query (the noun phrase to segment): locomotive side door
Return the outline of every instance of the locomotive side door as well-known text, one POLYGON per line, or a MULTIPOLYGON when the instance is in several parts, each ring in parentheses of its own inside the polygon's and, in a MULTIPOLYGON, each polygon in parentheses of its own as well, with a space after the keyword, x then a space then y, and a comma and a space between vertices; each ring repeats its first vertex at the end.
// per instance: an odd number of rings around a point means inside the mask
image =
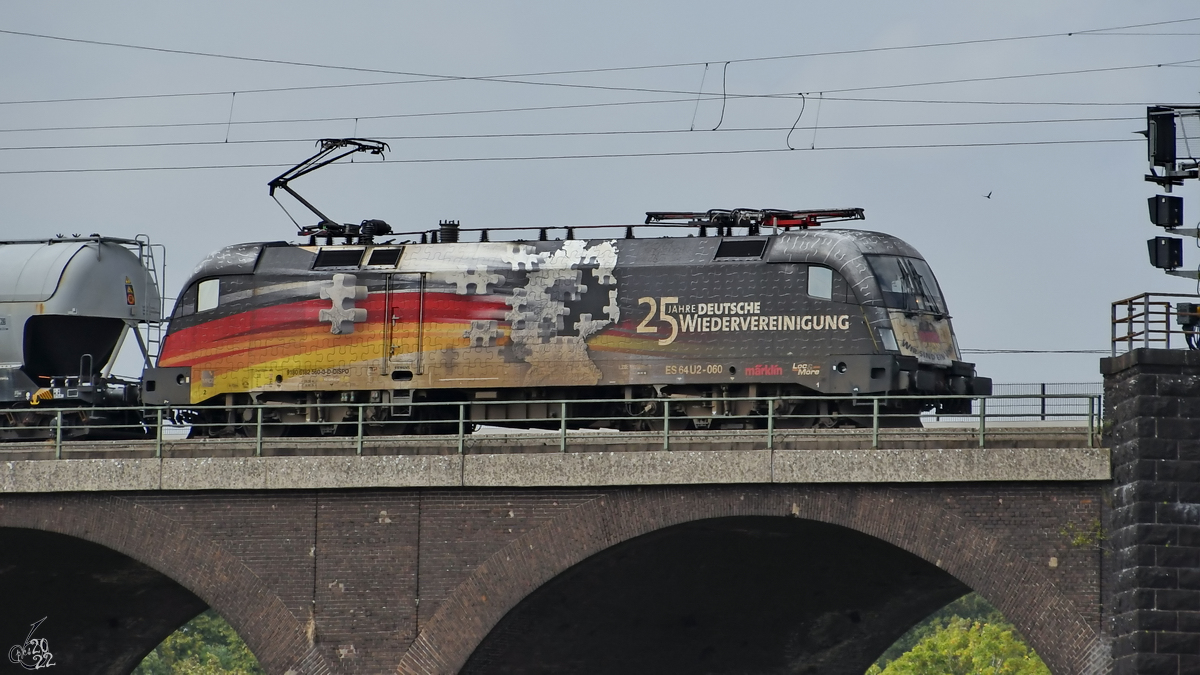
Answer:
POLYGON ((422 352, 424 329, 426 273, 396 273, 388 276, 384 339, 385 366, 393 372, 402 371, 418 374, 422 373, 422 352))

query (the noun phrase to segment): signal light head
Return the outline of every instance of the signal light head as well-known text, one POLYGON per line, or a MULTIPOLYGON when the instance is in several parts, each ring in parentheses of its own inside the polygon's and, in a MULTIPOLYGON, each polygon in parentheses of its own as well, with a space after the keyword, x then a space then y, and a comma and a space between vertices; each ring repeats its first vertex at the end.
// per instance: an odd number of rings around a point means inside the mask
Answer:
POLYGON ((1183 266, 1183 239, 1167 237, 1156 237, 1147 241, 1151 265, 1159 269, 1170 270, 1176 269, 1183 266))
POLYGON ((1183 197, 1164 195, 1157 195, 1148 199, 1149 213, 1151 222, 1158 226, 1171 229, 1180 227, 1183 223, 1183 197))
POLYGON ((1151 165, 1163 167, 1174 165, 1176 161, 1176 133, 1175 110, 1171 108, 1162 106, 1152 106, 1147 108, 1148 159, 1151 165))

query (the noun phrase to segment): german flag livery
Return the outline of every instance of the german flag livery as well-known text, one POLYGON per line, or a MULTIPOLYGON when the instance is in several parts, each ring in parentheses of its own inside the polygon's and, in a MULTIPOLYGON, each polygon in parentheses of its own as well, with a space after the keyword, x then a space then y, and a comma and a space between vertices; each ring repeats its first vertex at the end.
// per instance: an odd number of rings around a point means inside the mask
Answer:
POLYGON ((441 400, 628 397, 823 393, 978 393, 989 383, 959 359, 948 314, 933 274, 916 250, 892 236, 855 230, 804 230, 764 236, 472 243, 301 246, 281 242, 238 245, 214 253, 197 268, 176 305, 157 367, 146 372, 148 400, 183 405, 264 401, 302 404, 320 400, 394 401, 425 397, 441 400))

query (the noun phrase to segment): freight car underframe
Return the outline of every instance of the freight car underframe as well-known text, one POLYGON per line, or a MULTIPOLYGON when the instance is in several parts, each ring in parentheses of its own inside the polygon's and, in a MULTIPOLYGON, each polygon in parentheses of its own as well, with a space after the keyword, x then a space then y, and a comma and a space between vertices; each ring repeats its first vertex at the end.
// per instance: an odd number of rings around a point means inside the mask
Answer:
POLYGON ((18 369, 0 372, 0 442, 54 438, 53 428, 61 422, 68 438, 110 438, 114 439, 149 438, 152 434, 135 407, 140 403, 140 383, 113 376, 63 376, 46 379, 44 387, 31 387, 29 398, 4 395, 4 385, 13 381, 19 386, 28 386, 33 383, 18 369))
MULTIPOLYGON (((882 399, 884 427, 917 427, 922 412, 933 410, 942 415, 971 414, 971 401, 966 396, 991 394, 991 379, 974 377, 974 364, 955 362, 948 368, 919 364, 916 358, 896 355, 847 355, 832 358, 824 369, 826 375, 805 385, 797 381, 734 381, 691 383, 668 382, 632 385, 474 389, 458 388, 288 392, 268 391, 223 394, 194 407, 178 409, 176 422, 193 425, 193 435, 229 436, 250 434, 257 421, 250 405, 267 405, 263 420, 270 435, 355 435, 360 419, 366 435, 451 433, 457 429, 461 403, 467 425, 531 428, 560 428, 564 414, 570 428, 614 428, 622 430, 662 430, 664 417, 676 419, 688 429, 765 429, 770 405, 780 428, 853 426, 872 427, 875 403, 858 397, 896 396, 882 399), (949 397, 917 399, 902 397, 915 395, 949 397), (542 403, 538 401, 579 401, 575 403, 542 403), (413 406, 413 402, 447 404, 413 406)), ((148 390, 151 382, 188 383, 191 368, 159 368, 146 371, 148 390)), ((160 385, 158 397, 167 393, 160 385)))

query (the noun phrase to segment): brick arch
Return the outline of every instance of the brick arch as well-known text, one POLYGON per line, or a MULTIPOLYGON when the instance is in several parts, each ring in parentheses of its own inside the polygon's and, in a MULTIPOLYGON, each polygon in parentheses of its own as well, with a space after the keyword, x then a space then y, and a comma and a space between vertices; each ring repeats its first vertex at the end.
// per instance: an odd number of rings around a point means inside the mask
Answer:
POLYGON ((96 495, 24 495, 19 498, 0 501, 0 527, 25 528, 71 536, 110 548, 148 566, 173 580, 196 595, 223 616, 245 641, 267 672, 294 675, 326 675, 332 671, 322 656, 309 643, 305 629, 263 581, 233 555, 181 524, 153 510, 116 496, 96 495))
POLYGON ((1057 675, 1087 675, 1103 671, 1109 655, 1104 641, 1087 623, 1079 608, 1053 584, 1043 571, 999 539, 943 507, 932 494, 893 488, 750 487, 740 491, 735 488, 644 491, 626 488, 596 498, 520 537, 482 563, 442 604, 426 624, 396 668, 401 675, 447 675, 458 671, 495 625, 525 597, 566 569, 605 549, 638 536, 686 522, 733 516, 796 517, 843 526, 883 540, 937 565, 993 603, 1025 636, 1057 675))

